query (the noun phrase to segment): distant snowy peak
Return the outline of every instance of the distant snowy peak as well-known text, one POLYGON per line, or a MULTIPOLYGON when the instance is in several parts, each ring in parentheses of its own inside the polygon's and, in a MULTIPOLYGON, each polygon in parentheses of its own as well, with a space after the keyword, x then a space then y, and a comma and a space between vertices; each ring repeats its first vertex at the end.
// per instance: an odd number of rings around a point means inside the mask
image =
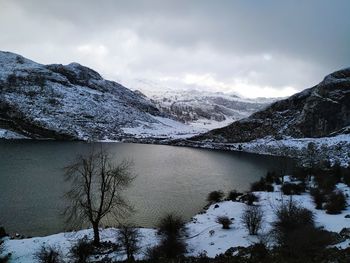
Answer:
POLYGON ((185 89, 181 90, 163 89, 151 92, 148 90, 135 91, 139 94, 146 94, 157 107, 162 112, 171 116, 175 119, 192 126, 210 129, 221 127, 229 124, 237 120, 244 118, 276 101, 276 99, 259 98, 255 99, 242 98, 235 94, 228 94, 220 92, 215 92, 203 91, 195 89, 185 89))
POLYGON ((179 133, 183 134, 184 130, 177 131, 184 125, 175 121, 168 122, 165 114, 161 113, 155 105, 147 98, 126 88, 118 83, 103 79, 100 74, 89 68, 76 63, 65 65, 56 64, 50 65, 42 65, 16 54, 8 52, 0 52, 0 127, 2 131, 0 137, 9 138, 12 133, 31 138, 102 140, 121 140, 126 138, 145 137, 151 137, 163 135, 159 130, 167 131, 166 136, 175 136, 179 133), (130 131, 139 131, 143 130, 142 135, 133 133, 130 131))
POLYGON ((336 134, 347 133, 350 125, 350 68, 346 68, 335 72, 326 76, 322 82, 315 86, 294 95, 286 99, 275 102, 265 109, 257 112, 248 117, 223 128, 214 130, 195 138, 197 140, 209 140, 217 142, 245 142, 250 141, 268 136, 279 138, 287 137, 302 138, 308 137, 313 138, 331 136, 336 134))

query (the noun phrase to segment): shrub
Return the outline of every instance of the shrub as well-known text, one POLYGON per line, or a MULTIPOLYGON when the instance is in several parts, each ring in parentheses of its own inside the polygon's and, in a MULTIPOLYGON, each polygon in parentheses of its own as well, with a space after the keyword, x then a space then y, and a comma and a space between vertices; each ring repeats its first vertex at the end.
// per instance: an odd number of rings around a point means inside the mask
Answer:
POLYGON ((211 203, 216 203, 222 201, 223 197, 224 197, 224 193, 221 191, 213 191, 208 194, 207 201, 211 203))
POLYGON ((251 183, 251 187, 250 190, 253 191, 262 191, 273 192, 274 189, 272 185, 267 183, 264 178, 261 178, 259 181, 252 184, 251 183))
POLYGON ((117 241, 121 246, 125 252, 127 256, 127 260, 130 261, 134 261, 134 255, 140 250, 140 246, 139 245, 141 237, 140 233, 138 229, 129 225, 120 225, 118 229, 117 241))
POLYGON ((326 200, 326 196, 324 192, 323 192, 317 188, 312 188, 310 191, 310 193, 313 198, 313 200, 316 206, 314 207, 317 209, 323 209, 323 204, 326 200))
POLYGON ((42 246, 39 251, 38 251, 34 254, 34 258, 40 263, 59 263, 63 262, 61 252, 57 249, 51 246, 42 246))
POLYGON ((304 167, 296 167, 293 172, 293 177, 300 181, 305 182, 305 181, 309 176, 310 172, 309 174, 309 169, 304 167))
POLYGON ((271 184, 273 184, 275 180, 275 178, 277 178, 279 177, 275 175, 277 174, 273 171, 273 172, 268 171, 265 177, 265 179, 266 183, 271 184))
POLYGON ((336 177, 331 175, 324 172, 323 174, 318 174, 320 175, 315 176, 315 180, 317 184, 320 189, 327 193, 332 193, 330 192, 334 191, 336 185, 339 181, 336 177))
POLYGON ((161 219, 158 225, 158 233, 160 234, 164 234, 168 235, 172 234, 176 235, 180 235, 183 230, 185 224, 183 219, 179 216, 173 214, 169 214, 167 215, 161 219))
POLYGON ((186 230, 184 227, 184 222, 182 218, 178 216, 172 215, 174 214, 170 214, 163 217, 160 221, 158 228, 158 232, 162 237, 159 247, 156 247, 154 252, 162 257, 169 258, 177 258, 182 255, 186 252, 186 245, 183 238, 186 234, 186 230))
POLYGON ((232 220, 229 217, 225 216, 219 216, 216 218, 216 222, 220 224, 221 224, 223 229, 230 229, 230 225, 232 224, 232 220))
POLYGON ((239 196, 243 195, 243 194, 238 192, 235 190, 231 190, 228 194, 228 200, 235 201, 236 201, 239 196))
POLYGON ((263 212, 259 206, 247 206, 241 218, 241 220, 243 224, 247 229, 250 235, 257 235, 258 231, 260 230, 262 226, 263 216, 263 212))
POLYGON ((279 245, 283 246, 287 242, 289 242, 289 237, 291 233, 297 229, 304 227, 310 226, 314 226, 314 217, 313 213, 309 210, 305 208, 299 206, 294 202, 291 199, 288 203, 283 203, 275 210, 276 220, 273 224, 273 233, 279 245))
POLYGON ((305 184, 301 183, 302 184, 285 183, 284 183, 281 188, 281 191, 286 195, 299 195, 303 192, 305 192, 305 184))
POLYGON ((341 213, 342 210, 344 210, 347 204, 345 195, 341 191, 337 191, 332 193, 328 196, 328 199, 325 205, 326 212, 329 214, 337 214, 341 213))
POLYGON ((301 226, 288 233, 288 237, 285 241, 284 245, 280 249, 281 254, 287 259, 293 258, 295 261, 292 262, 316 262, 311 260, 322 251, 326 250, 326 247, 330 245, 334 242, 334 238, 332 234, 328 231, 322 230, 313 226, 308 225, 306 226, 301 226))
POLYGON ((156 262, 160 259, 161 255, 160 247, 158 246, 154 246, 156 247, 148 247, 145 251, 145 258, 150 262, 156 262))
POLYGON ((272 232, 277 242, 278 249, 284 258, 283 262, 292 258, 297 262, 310 262, 319 251, 323 251, 328 245, 332 244, 333 240, 332 234, 328 232, 315 227, 314 218, 313 213, 307 209, 297 205, 296 203, 291 200, 289 202, 283 203, 275 210, 277 220, 272 224, 273 228, 272 232))
POLYGON ((256 243, 250 247, 251 262, 270 262, 268 259, 269 255, 269 251, 265 244, 261 242, 257 243, 256 243))
POLYGON ((91 241, 90 241, 86 236, 81 239, 79 239, 75 245, 71 248, 70 252, 73 262, 78 263, 85 263, 89 257, 89 256, 93 254, 94 250, 94 247, 91 241))
POLYGON ((252 193, 248 193, 244 195, 241 198, 241 199, 244 203, 245 201, 247 205, 253 205, 255 201, 256 202, 260 201, 259 200, 259 197, 252 193))

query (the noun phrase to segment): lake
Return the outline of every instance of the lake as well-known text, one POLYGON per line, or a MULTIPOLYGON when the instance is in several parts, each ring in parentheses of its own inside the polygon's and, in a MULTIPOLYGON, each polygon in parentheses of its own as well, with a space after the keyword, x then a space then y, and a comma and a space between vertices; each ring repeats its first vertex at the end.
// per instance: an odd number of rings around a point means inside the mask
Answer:
MULTIPOLYGON (((117 163, 125 159, 132 160, 134 164, 133 170, 137 177, 125 194, 136 210, 134 215, 129 220, 136 225, 146 227, 155 227, 160 217, 169 212, 173 212, 182 215, 185 219, 189 219, 201 210, 206 203, 206 197, 209 192, 215 190, 220 190, 228 191, 234 189, 241 191, 248 190, 250 184, 266 174, 268 170, 280 171, 284 169, 291 170, 293 166, 292 160, 284 161, 278 157, 251 154, 245 153, 171 146, 121 143, 102 143, 103 148, 111 154, 117 163)), ((65 227, 61 213, 65 206, 64 193, 68 190, 68 185, 64 180, 62 168, 69 164, 77 155, 89 152, 93 146, 100 147, 100 145, 82 142, 36 141, 23 140, 21 141, 0 141, 0 225, 4 226, 9 233, 17 232, 27 235, 47 235, 63 231, 65 227)))

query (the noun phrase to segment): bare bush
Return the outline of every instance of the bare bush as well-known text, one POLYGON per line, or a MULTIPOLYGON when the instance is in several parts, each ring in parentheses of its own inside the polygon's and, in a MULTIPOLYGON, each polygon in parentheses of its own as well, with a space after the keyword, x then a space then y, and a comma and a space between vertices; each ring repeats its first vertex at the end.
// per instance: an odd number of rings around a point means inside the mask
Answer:
POLYGON ((61 253, 57 248, 50 246, 42 246, 39 251, 38 251, 34 254, 34 258, 40 263, 61 263, 63 262, 61 253))
POLYGON ((94 248, 92 242, 85 236, 77 241, 76 244, 73 245, 70 251, 71 259, 72 259, 74 263, 83 263, 87 262, 88 258, 93 254, 94 250, 94 248))
POLYGON ((219 216, 216 218, 216 222, 220 224, 221 224, 223 229, 230 229, 230 225, 232 224, 232 220, 229 217, 225 216, 219 216))
POLYGON ((257 235, 258 231, 260 230, 262 226, 264 213, 263 213, 262 209, 258 206, 247 206, 241 218, 241 220, 243 224, 247 229, 250 235, 257 235))
POLYGON ((117 242, 120 244, 124 251, 127 257, 127 262, 131 262, 135 261, 135 257, 134 259, 135 254, 139 252, 141 248, 139 245, 140 244, 141 236, 139 229, 134 227, 130 225, 125 224, 119 226, 118 229, 117 242))

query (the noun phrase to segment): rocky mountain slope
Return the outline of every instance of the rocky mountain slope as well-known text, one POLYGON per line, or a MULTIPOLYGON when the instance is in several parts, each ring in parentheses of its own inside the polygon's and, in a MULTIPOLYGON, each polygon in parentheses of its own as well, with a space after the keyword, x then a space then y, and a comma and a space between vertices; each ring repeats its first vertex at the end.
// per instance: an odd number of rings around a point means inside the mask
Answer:
POLYGON ((265 109, 255 113, 247 118, 235 122, 228 126, 218 129, 213 130, 205 134, 192 138, 198 141, 207 140, 205 141, 232 143, 241 142, 247 142, 267 137, 271 137, 278 139, 291 137, 296 138, 316 138, 330 136, 348 132, 350 124, 350 68, 346 68, 335 72, 325 77, 323 81, 314 87, 307 89, 288 98, 274 103, 265 109))
POLYGON ((229 124, 240 119, 247 117, 253 113, 266 107, 277 99, 265 99, 267 98, 250 99, 242 98, 234 94, 226 94, 218 92, 199 91, 194 89, 177 91, 175 90, 164 90, 148 96, 161 112, 171 115, 175 119, 187 124, 207 128, 216 128, 228 125, 229 124))
POLYGON ((191 134, 191 130, 182 124, 165 117, 149 99, 143 97, 115 82, 106 80, 93 70, 76 63, 65 65, 56 64, 50 65, 42 65, 10 52, 0 52, 0 135, 12 135, 9 137, 26 137, 40 139, 73 139, 96 140, 108 139, 117 140, 130 137, 140 136, 144 137, 165 136, 187 133, 191 134))

